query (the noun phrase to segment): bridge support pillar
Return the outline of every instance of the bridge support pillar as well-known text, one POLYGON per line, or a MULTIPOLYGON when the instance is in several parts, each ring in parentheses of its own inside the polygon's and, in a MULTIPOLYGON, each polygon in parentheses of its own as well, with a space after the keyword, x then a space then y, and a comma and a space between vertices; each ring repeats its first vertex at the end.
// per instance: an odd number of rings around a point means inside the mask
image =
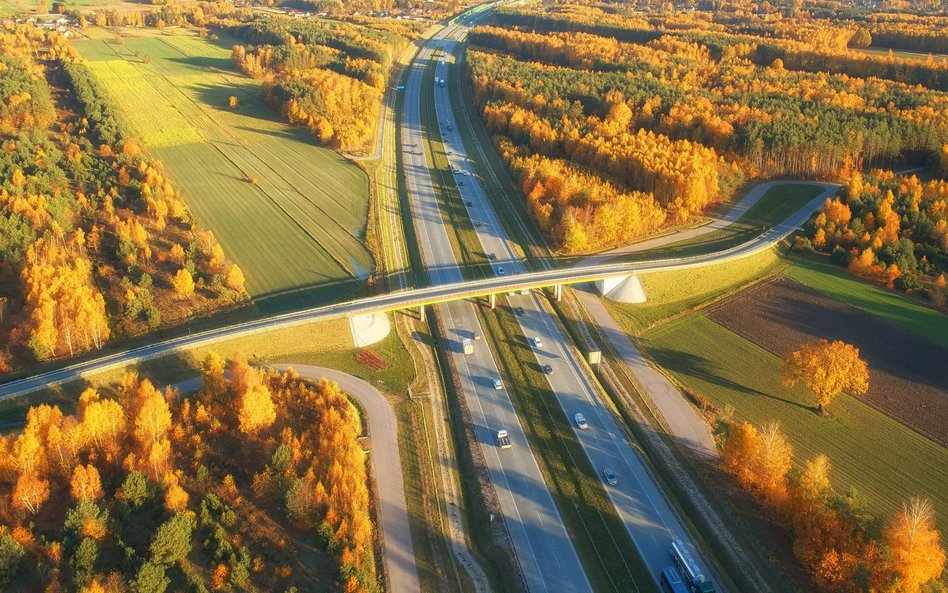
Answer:
POLYGON ((494 294, 490 294, 489 297, 489 305, 492 310, 496 308, 496 295, 494 294))
POLYGON ((560 302, 562 298, 562 285, 556 285, 554 288, 554 295, 557 302, 560 302))
POLYGON ((418 314, 419 320, 423 320, 424 318, 424 305, 420 305, 418 308, 418 314))
POLYGON ((644 290, 640 281, 636 274, 631 274, 627 276, 613 277, 600 280, 595 283, 596 287, 600 294, 608 298, 617 302, 633 304, 646 302, 647 300, 644 290))

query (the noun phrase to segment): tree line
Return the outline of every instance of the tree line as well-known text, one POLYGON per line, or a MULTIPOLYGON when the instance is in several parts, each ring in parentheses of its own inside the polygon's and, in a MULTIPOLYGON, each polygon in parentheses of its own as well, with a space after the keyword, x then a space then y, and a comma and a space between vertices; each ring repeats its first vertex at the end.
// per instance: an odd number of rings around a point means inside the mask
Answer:
POLYGON ((22 433, 0 438, 0 586, 27 591, 55 591, 161 593, 168 589, 201 592, 234 588, 285 591, 336 581, 340 590, 365 593, 378 590, 365 456, 357 440, 361 430, 358 415, 336 385, 323 380, 311 385, 292 373, 265 372, 252 368, 239 355, 227 360, 211 354, 202 363, 203 386, 194 397, 185 397, 170 388, 163 391, 131 372, 109 393, 90 388, 81 393, 74 416, 46 404, 30 408, 22 433), (329 574, 315 574, 287 560, 301 553, 294 526, 312 531, 322 558, 315 561, 330 567, 329 574))
POLYGON ((788 529, 793 535, 792 551, 821 592, 854 593, 896 591, 900 593, 920 593, 926 585, 940 578, 945 567, 946 557, 935 522, 935 511, 926 499, 907 500, 901 510, 886 521, 867 513, 855 492, 837 493, 832 487, 830 478, 831 462, 826 455, 818 455, 794 469, 793 450, 777 423, 755 426, 747 422, 731 422, 722 451, 722 466, 742 488, 753 495, 767 510, 774 521, 788 529))
POLYGON ((43 32, 32 27, 0 32, 4 68, 0 70, 0 163, 0 280, 11 289, 0 300, 0 372, 37 360, 66 357, 100 347, 113 336, 140 333, 151 328, 181 322, 197 311, 207 311, 246 299, 242 271, 227 259, 213 235, 195 226, 183 200, 159 164, 143 152, 76 53, 59 33, 43 32), (51 84, 57 86, 58 106, 52 99, 51 84), (50 126, 57 118, 57 107, 63 115, 57 128, 50 126))
POLYGON ((830 254, 833 261, 848 268, 853 273, 909 292, 924 291, 935 305, 945 305, 945 273, 948 269, 948 211, 945 206, 948 201, 948 182, 937 180, 924 182, 914 175, 897 176, 890 171, 874 170, 867 174, 856 173, 848 181, 839 197, 828 199, 818 213, 808 224, 806 238, 798 239, 798 247, 830 254))
POLYGON ((363 148, 374 139, 383 96, 395 55, 406 47, 408 40, 392 32, 348 22, 306 21, 283 18, 267 18, 228 27, 228 33, 252 45, 235 45, 232 53, 234 61, 242 71, 250 76, 263 79, 263 95, 266 102, 278 110, 290 123, 307 126, 322 143, 344 150, 363 148))

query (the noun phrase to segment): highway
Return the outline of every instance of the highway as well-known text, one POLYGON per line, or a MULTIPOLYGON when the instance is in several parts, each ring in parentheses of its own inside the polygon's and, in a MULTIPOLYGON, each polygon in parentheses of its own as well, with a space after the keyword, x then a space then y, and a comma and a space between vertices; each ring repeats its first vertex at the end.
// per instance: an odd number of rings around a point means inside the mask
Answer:
MULTIPOLYGON (((463 394, 476 424, 475 428, 526 586, 532 592, 578 592, 591 590, 589 582, 542 475, 505 387, 495 388, 494 381, 500 374, 487 341, 474 339, 483 334, 474 305, 466 301, 455 301, 438 306, 452 346, 453 363, 461 379, 463 394), (508 431, 513 447, 502 450, 496 445, 496 432, 502 429, 508 431), (460 347, 463 339, 471 339, 473 353, 465 355, 460 347)), ((437 34, 421 48, 407 74, 401 138, 405 153, 403 160, 413 220, 423 260, 432 285, 455 285, 464 281, 455 257, 429 168, 422 119, 422 93, 432 92, 424 78, 425 70, 443 41, 445 35, 454 28, 449 26, 437 34)))
MULTIPOLYGON (((657 585, 661 569, 670 564, 671 541, 678 539, 688 542, 692 552, 702 565, 705 575, 709 573, 689 533, 646 467, 644 461, 628 439, 627 434, 608 406, 604 403, 574 351, 569 349, 569 339, 539 296, 531 292, 508 295, 509 306, 522 308, 523 313, 517 316, 522 335, 511 337, 533 352, 539 368, 549 364, 553 372, 545 376, 593 469, 598 473, 609 467, 616 473, 617 485, 604 487, 619 516, 657 585), (575 421, 575 413, 581 413, 588 420, 588 428, 580 429, 575 421)), ((435 88, 437 113, 452 169, 468 214, 475 223, 475 230, 484 253, 490 254, 495 275, 526 275, 526 268, 496 214, 469 160, 446 86, 435 88)), ((448 63, 438 63, 438 77, 447 79, 450 71, 448 63)), ((457 48, 454 39, 443 44, 446 54, 454 54, 457 48)), ((460 40, 466 30, 457 30, 455 39, 460 40)), ((639 583, 640 588, 648 590, 651 584, 639 583)))

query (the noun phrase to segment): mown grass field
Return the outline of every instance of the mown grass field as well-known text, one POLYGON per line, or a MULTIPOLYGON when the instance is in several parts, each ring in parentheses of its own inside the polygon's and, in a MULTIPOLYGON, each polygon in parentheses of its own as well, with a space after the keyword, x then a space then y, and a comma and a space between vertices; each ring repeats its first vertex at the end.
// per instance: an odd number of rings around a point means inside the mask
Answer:
POLYGON ((854 277, 844 269, 812 257, 793 257, 793 264, 785 269, 783 273, 794 280, 821 292, 831 297, 884 319, 891 323, 948 348, 948 316, 902 295, 854 277))
POLYGON ((774 272, 786 264, 774 250, 767 250, 755 255, 734 261, 681 271, 658 272, 643 274, 639 277, 648 300, 645 304, 621 304, 605 298, 604 302, 621 327, 632 335, 638 335, 655 324, 728 293, 760 277, 774 272))
POLYGON ((216 234, 227 254, 244 269, 248 289, 265 312, 335 300, 359 288, 373 268, 372 257, 361 240, 365 229, 368 205, 368 180, 363 171, 333 151, 316 146, 307 130, 282 124, 275 113, 260 100, 260 84, 235 71, 228 48, 234 40, 208 41, 178 30, 173 34, 137 30, 121 41, 101 30, 92 30, 91 38, 75 42, 109 95, 123 111, 132 133, 141 138, 150 152, 164 163, 198 221, 216 234), (236 109, 228 108, 228 98, 235 95, 240 103, 236 109))
POLYGON ((833 466, 831 476, 837 491, 853 487, 865 496, 869 507, 875 513, 890 516, 910 496, 923 496, 931 499, 938 513, 938 525, 943 534, 948 533, 948 450, 938 445, 855 398, 843 394, 830 405, 830 417, 816 415, 812 398, 804 388, 787 389, 780 384, 781 359, 697 313, 672 321, 644 334, 640 339, 650 357, 683 384, 709 399, 719 411, 733 405, 735 419, 760 424, 773 420, 778 420, 794 447, 796 461, 801 462, 820 453, 828 454, 833 466))

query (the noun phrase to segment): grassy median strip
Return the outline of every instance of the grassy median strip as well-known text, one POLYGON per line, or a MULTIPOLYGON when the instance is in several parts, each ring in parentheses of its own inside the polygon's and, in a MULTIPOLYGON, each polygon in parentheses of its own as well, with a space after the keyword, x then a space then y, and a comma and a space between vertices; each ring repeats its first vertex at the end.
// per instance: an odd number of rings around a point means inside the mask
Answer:
POLYGON ((518 339, 521 329, 509 306, 501 306, 494 310, 484 309, 482 313, 485 334, 490 340, 511 397, 545 481, 553 496, 565 526, 584 566, 588 578, 596 591, 649 591, 653 583, 595 470, 590 463, 545 377, 539 369, 531 351, 523 346, 518 339))
MULTIPOLYGON (((468 214, 448 161, 446 149, 442 140, 441 129, 435 105, 433 89, 435 85, 435 66, 437 59, 436 55, 427 65, 422 83, 421 100, 421 122, 426 131, 425 141, 427 146, 428 163, 432 174, 432 182, 445 222, 454 232, 448 231, 458 264, 465 279, 484 277, 490 273, 490 263, 482 248, 472 221, 468 214)), ((457 122, 450 122, 453 127, 457 122)))

